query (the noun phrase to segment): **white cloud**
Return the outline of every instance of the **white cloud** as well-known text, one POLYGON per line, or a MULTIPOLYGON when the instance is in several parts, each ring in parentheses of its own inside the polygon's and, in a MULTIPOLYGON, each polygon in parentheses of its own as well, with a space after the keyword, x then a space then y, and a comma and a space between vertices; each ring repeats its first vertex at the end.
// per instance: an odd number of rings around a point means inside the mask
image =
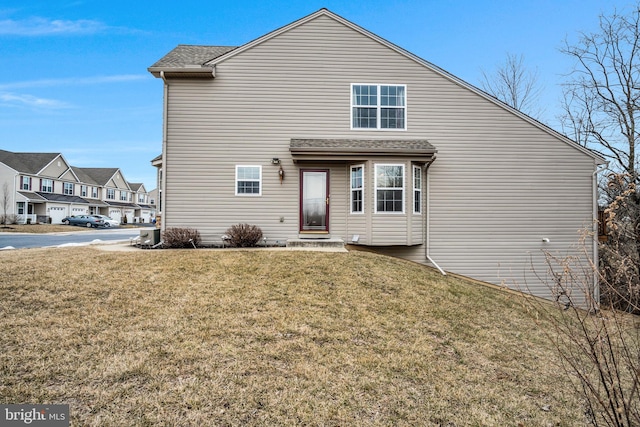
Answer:
POLYGON ((28 88, 43 87, 71 86, 78 85, 87 85, 109 83, 117 83, 135 81, 151 78, 150 76, 145 74, 126 74, 124 75, 98 76, 86 77, 77 77, 53 79, 43 79, 10 83, 0 84, 0 90, 11 90, 28 88))
POLYGON ((38 17, 33 17, 28 19, 18 20, 8 19, 0 20, 0 35, 34 36, 51 35, 78 34, 91 34, 103 31, 108 27, 102 23, 94 20, 61 20, 38 17))
POLYGON ((60 101, 51 99, 41 98, 35 96, 23 94, 17 94, 5 92, 6 93, 0 93, 0 102, 7 104, 19 104, 28 106, 32 107, 45 108, 65 108, 69 105, 60 101))

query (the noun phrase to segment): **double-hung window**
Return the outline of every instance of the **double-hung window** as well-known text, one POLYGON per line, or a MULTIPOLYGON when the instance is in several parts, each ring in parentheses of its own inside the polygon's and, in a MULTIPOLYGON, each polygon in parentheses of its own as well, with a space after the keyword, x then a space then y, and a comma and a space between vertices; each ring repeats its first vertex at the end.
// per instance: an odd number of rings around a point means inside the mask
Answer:
POLYGON ((414 197, 413 204, 413 213, 417 214, 421 213, 422 209, 422 203, 421 205, 422 197, 422 167, 414 165, 413 168, 413 193, 414 197))
POLYGON ((107 199, 115 200, 115 189, 111 188, 108 188, 107 191, 107 199))
POLYGON ((128 199, 128 193, 125 191, 120 191, 120 200, 123 201, 127 201, 128 199))
POLYGON ((65 182, 64 184, 63 182, 63 194, 68 195, 73 195, 74 193, 74 184, 65 182))
POLYGON ((22 176, 21 179, 21 189, 24 190, 31 190, 31 178, 26 176, 22 176))
POLYGON ((376 202, 375 200, 376 213, 404 213, 404 164, 375 164, 375 192, 376 202))
POLYGON ((43 192, 52 193, 53 191, 53 181, 50 179, 41 179, 41 191, 43 192))
POLYGON ((262 188, 261 181, 261 177, 262 167, 258 165, 257 166, 249 165, 236 165, 236 186, 235 195, 252 196, 260 196, 262 188))
POLYGON ((81 185, 80 189, 80 193, 81 197, 87 197, 87 188, 89 188, 85 185, 81 185))
POLYGON ((351 213, 364 213, 364 165, 358 165, 356 166, 351 166, 351 188, 350 197, 351 213))
POLYGON ((351 84, 351 113, 352 129, 389 129, 406 130, 406 85, 398 85, 359 84, 351 84))

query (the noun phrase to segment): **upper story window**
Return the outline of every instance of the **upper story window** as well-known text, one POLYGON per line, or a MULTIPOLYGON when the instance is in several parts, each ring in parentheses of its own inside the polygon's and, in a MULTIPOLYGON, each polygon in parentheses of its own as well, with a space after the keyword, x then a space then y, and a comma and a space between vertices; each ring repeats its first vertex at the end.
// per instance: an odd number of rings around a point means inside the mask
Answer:
POLYGON ((422 203, 422 167, 413 165, 413 192, 414 196, 413 207, 413 213, 419 214, 422 210, 421 201, 422 203))
POLYGON ((53 191, 53 180, 49 179, 41 179, 41 191, 44 192, 52 193, 53 191))
POLYGON ((82 198, 83 197, 87 197, 87 188, 89 188, 85 185, 81 185, 80 189, 82 198))
POLYGON ((98 188, 96 187, 91 187, 91 197, 96 198, 98 198, 98 188))
POLYGON ((20 188, 23 190, 31 190, 31 178, 26 176, 22 176, 21 179, 21 183, 20 188))
POLYGON ((69 183, 65 182, 64 184, 63 182, 63 194, 68 195, 73 195, 74 193, 74 187, 73 183, 69 183))
POLYGON ((406 130, 406 85, 400 85, 351 84, 352 91, 351 100, 352 129, 381 129, 406 130))
POLYGON ((111 199, 114 200, 115 198, 115 189, 111 188, 108 188, 107 191, 107 199, 111 199))
POLYGON ((351 213, 363 213, 364 202, 363 198, 364 192, 364 165, 359 165, 355 166, 351 166, 351 190, 350 197, 351 213))
POLYGON ((375 192, 376 202, 375 200, 376 213, 404 213, 404 164, 377 164, 375 167, 375 192))
POLYGON ((239 165, 236 168, 236 195, 261 195, 261 166, 239 165))
POLYGON ((120 200, 123 201, 127 201, 128 199, 128 193, 125 191, 120 191, 120 200))

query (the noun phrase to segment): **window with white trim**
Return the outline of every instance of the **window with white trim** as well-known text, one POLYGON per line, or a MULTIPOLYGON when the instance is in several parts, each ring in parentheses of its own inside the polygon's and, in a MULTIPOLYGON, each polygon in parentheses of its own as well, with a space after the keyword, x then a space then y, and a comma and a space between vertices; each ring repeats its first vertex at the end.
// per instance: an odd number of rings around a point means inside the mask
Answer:
POLYGON ((49 179, 41 179, 41 191, 44 192, 52 193, 53 191, 53 180, 49 179))
POLYGON ((87 197, 87 188, 89 188, 85 185, 81 185, 80 187, 81 191, 80 190, 81 197, 87 197))
POLYGON ((351 171, 350 176, 350 199, 351 213, 364 213, 364 165, 357 165, 355 166, 351 166, 350 171, 351 171))
POLYGON ((375 213, 404 213, 404 164, 375 164, 375 213))
POLYGON ((262 167, 258 165, 236 165, 236 178, 235 195, 250 196, 260 196, 262 187, 261 183, 262 167))
POLYGON ((21 179, 21 187, 19 187, 23 190, 27 190, 30 191, 31 189, 31 178, 26 176, 22 176, 21 179))
POLYGON ((351 84, 351 123, 352 129, 385 129, 406 130, 406 85, 351 84))
POLYGON ((418 214, 422 213, 422 167, 414 165, 413 168, 413 213, 418 214))
POLYGON ((128 199, 128 193, 125 191, 120 191, 120 200, 123 201, 127 201, 128 199))
POLYGON ((98 198, 98 188, 96 187, 92 187, 91 192, 92 196, 90 197, 97 198, 98 198))
POLYGON ((111 188, 107 188, 107 199, 115 200, 115 189, 111 188))
POLYGON ((74 193, 74 187, 73 183, 69 183, 65 182, 63 184, 63 194, 68 195, 73 195, 74 193))
POLYGON ((25 202, 17 202, 17 214, 19 215, 23 215, 25 212, 25 202))

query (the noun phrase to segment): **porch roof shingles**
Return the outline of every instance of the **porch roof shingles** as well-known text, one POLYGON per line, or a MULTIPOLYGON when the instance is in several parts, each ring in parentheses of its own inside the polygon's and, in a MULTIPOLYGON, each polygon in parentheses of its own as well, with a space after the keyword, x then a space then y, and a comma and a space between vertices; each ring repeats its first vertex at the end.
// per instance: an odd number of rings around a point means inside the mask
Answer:
POLYGON ((207 66, 206 63, 221 56, 230 51, 236 49, 236 46, 213 46, 191 45, 179 45, 147 69, 155 76, 159 77, 162 71, 171 73, 183 70, 190 69, 195 72, 193 69, 200 67, 204 70, 212 70, 212 66, 207 66))
POLYGON ((40 196, 48 201, 59 202, 69 203, 86 204, 89 203, 84 199, 78 196, 66 195, 54 193, 35 192, 40 196))
POLYGON ((289 148, 294 158, 314 157, 312 159, 328 158, 346 158, 356 156, 402 156, 430 160, 438 150, 425 139, 386 139, 382 140, 370 139, 291 139, 289 148))
POLYGON ((29 201, 34 202, 43 202, 47 200, 43 197, 34 192, 22 191, 18 191, 18 193, 24 197, 29 201))

